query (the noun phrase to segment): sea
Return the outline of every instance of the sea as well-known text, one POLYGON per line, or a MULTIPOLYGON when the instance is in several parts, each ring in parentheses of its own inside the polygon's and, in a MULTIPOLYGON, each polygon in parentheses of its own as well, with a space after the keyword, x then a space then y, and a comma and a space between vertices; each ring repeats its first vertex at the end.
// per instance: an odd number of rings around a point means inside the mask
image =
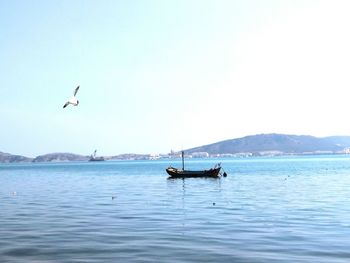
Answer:
POLYGON ((220 179, 191 178, 187 179, 168 179, 165 170, 169 165, 181 168, 181 160, 174 159, 142 161, 120 161, 51 163, 0 164, 0 262, 220 262, 318 262, 350 262, 350 155, 311 155, 307 156, 191 159, 186 160, 186 169, 207 169, 220 162, 227 176, 220 179))

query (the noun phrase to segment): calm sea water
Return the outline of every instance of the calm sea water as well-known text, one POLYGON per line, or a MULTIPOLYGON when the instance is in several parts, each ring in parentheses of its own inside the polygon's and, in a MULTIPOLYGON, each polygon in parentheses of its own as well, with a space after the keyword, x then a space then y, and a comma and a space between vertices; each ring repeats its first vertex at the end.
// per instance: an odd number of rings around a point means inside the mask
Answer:
POLYGON ((181 167, 180 160, 108 162, 95 163, 5 164, 0 165, 0 262, 328 262, 350 262, 350 156, 309 156, 303 157, 187 160, 187 168, 198 169, 209 168, 220 160, 228 176, 219 180, 205 179, 168 180, 164 169, 170 165, 181 167))

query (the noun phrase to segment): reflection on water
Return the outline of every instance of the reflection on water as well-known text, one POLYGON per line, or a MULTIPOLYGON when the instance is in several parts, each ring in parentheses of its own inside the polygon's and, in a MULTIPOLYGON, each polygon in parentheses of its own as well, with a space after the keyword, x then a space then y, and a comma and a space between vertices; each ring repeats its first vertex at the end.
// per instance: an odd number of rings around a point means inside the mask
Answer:
MULTIPOLYGON (((49 164, 0 165, 0 236, 0 262, 292 262, 349 262, 350 230, 350 160, 343 156, 313 156, 307 157, 231 159, 220 160, 228 174, 227 178, 215 179, 188 179, 168 180, 164 169, 169 165, 168 161, 49 164)), ((188 161, 189 170, 209 167, 218 160, 207 159, 188 161)))

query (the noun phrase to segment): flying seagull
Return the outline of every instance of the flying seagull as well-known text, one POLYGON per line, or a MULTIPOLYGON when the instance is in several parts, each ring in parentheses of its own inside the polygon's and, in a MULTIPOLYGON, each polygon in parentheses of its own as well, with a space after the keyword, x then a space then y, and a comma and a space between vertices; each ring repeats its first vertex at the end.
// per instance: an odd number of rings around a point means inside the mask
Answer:
POLYGON ((71 104, 75 106, 77 106, 79 103, 79 99, 78 101, 76 97, 75 97, 78 91, 80 86, 76 86, 78 87, 75 89, 73 97, 68 100, 64 105, 63 108, 67 107, 70 103, 71 104))

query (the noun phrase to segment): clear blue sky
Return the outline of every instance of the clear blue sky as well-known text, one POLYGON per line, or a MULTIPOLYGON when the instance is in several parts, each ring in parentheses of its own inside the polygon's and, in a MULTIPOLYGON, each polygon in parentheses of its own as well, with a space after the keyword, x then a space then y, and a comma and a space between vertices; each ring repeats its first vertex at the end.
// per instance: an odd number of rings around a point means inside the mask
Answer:
POLYGON ((254 134, 271 132, 320 136, 337 135, 350 135, 349 115, 350 59, 350 3, 346 1, 251 1, 65 1, 0 1, 0 110, 1 116, 0 151, 32 157, 51 152, 70 152, 90 155, 96 148, 102 156, 123 153, 168 153, 171 149, 178 150, 254 134), (79 107, 61 108, 78 84, 81 88, 78 94, 79 107))

